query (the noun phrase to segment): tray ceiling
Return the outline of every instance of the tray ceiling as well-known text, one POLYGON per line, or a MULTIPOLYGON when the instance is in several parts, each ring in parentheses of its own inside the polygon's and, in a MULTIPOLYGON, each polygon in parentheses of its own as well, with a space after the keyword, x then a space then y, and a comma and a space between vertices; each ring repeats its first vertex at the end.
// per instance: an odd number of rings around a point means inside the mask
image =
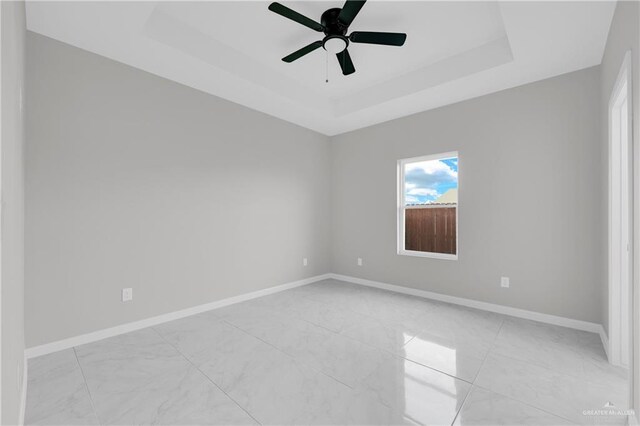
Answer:
MULTIPOLYGON (((289 65, 281 61, 282 57, 320 38, 321 34, 267 11, 268 2, 245 1, 177 2, 27 2, 27 25, 30 30, 328 135, 333 135, 470 98, 600 64, 615 6, 615 2, 408 2, 373 1, 367 3, 351 26, 350 31, 379 31, 406 32, 408 36, 404 48, 359 44, 350 46, 349 50, 357 71, 351 76, 342 76, 336 59, 320 49, 289 65)), ((297 11, 317 20, 325 9, 341 6, 341 2, 306 2, 282 2, 297 11)))

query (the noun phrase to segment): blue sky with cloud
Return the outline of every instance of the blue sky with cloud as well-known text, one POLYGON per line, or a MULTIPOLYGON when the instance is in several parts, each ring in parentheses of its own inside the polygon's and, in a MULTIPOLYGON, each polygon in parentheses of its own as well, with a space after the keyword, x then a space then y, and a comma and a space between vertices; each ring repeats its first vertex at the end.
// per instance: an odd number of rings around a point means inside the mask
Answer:
POLYGON ((405 202, 407 205, 412 204, 422 204, 435 201, 436 199, 450 189, 457 189, 458 185, 458 158, 447 158, 449 159, 434 160, 405 164, 405 202))

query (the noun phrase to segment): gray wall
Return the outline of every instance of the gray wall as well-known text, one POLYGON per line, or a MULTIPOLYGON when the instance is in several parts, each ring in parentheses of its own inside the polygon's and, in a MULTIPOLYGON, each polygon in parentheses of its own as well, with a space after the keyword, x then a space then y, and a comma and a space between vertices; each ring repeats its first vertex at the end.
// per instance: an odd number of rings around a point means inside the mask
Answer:
POLYGON ((1 160, 2 203, 1 234, 1 282, 2 386, 2 424, 11 425, 19 422, 22 387, 24 351, 25 344, 24 331, 24 161, 23 157, 24 145, 24 115, 21 98, 24 91, 25 11, 24 2, 1 1, 0 4, 2 17, 1 28, 2 70, 1 79, 2 101, 1 160))
POLYGON ((29 32, 27 44, 27 75, 29 112, 27 120, 26 243, 26 333, 29 347, 329 272, 330 204, 330 147, 327 137, 147 73, 29 32), (120 302, 120 290, 132 286, 135 299, 129 303, 120 302), (309 266, 302 267, 302 256, 309 257, 309 266))
POLYGON ((599 68, 595 67, 389 122, 335 137, 332 141, 333 211, 333 272, 342 274, 582 320, 600 322, 603 248, 602 209, 603 202, 601 162, 599 68), (402 256, 396 255, 396 163, 398 159, 445 152, 459 150, 459 260, 454 261, 402 256), (500 288, 500 276, 511 277, 511 289, 500 288), (356 266, 356 257, 363 257, 364 266, 356 266))
MULTIPOLYGON (((620 1, 617 5, 610 30, 601 67, 601 108, 602 132, 601 139, 603 172, 601 178, 606 201, 608 196, 608 108, 609 100, 626 52, 632 50, 633 97, 634 129, 634 182, 640 182, 640 118, 640 60, 640 33, 639 29, 640 15, 640 8, 637 2, 620 1)), ((635 211, 634 247, 635 253, 634 260, 634 293, 635 297, 634 340, 634 359, 632 368, 635 372, 640 371, 640 312, 640 254, 640 185, 636 184, 634 189, 635 211)), ((602 315, 601 320, 608 334, 608 262, 606 252, 602 259, 604 273, 602 277, 602 315)), ((640 409, 640 378, 638 374, 631 374, 634 378, 633 391, 634 408, 638 413, 640 409)), ((606 233, 608 225, 607 217, 608 213, 607 204, 603 203, 603 221, 602 226, 606 233)))

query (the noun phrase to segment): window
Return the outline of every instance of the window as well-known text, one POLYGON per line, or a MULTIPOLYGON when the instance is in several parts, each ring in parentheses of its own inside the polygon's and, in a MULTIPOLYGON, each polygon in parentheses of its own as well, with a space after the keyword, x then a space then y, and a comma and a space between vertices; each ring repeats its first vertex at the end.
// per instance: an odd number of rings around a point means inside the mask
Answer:
POLYGON ((457 260, 458 243, 458 152, 451 152, 442 154, 398 160, 398 254, 457 260))

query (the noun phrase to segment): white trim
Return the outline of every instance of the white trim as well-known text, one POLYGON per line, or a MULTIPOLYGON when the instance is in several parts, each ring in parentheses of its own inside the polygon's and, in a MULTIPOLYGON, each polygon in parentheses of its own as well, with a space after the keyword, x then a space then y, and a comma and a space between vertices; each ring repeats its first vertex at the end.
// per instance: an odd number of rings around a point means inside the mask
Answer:
MULTIPOLYGON (((2 278, 2 242, 1 225, 0 227, 0 324, 2 317, 2 278)), ((2 177, 1 162, 0 160, 0 225, 3 221, 2 216, 2 212, 4 209, 2 206, 2 198, 3 196, 1 175, 2 177)), ((3 344, 2 327, 0 327, 0 377, 3 377, 2 370, 3 361, 2 363, 3 344)), ((2 156, 2 144, 3 142, 1 137, 2 133, 2 102, 0 102, 0 159, 2 156)), ((0 2, 0 47, 2 43, 2 5, 0 2)), ((2 421, 2 390, 4 386, 0 384, 0 424, 2 421)), ((2 70, 2 49, 0 49, 0 70, 2 70)), ((2 98, 2 92, 1 77, 0 80, 0 101, 2 98)), ((24 327, 23 329, 23 336, 24 334, 24 327)))
POLYGON ((25 351, 23 363, 23 375, 22 384, 20 405, 19 420, 19 425, 22 426, 24 425, 25 416, 26 408, 27 388, 28 378, 28 365, 26 351, 25 351))
POLYGON ((407 250, 402 249, 398 251, 399 255, 419 257, 428 258, 440 259, 449 260, 457 260, 458 258, 457 254, 452 254, 432 252, 426 252, 407 250))
POLYGON ((600 324, 600 329, 598 333, 599 333, 600 337, 607 359, 609 359, 609 340, 605 330, 603 326, 601 325, 600 324))
POLYGON ((434 203, 432 204, 423 204, 409 205, 405 206, 405 210, 414 209, 426 209, 447 208, 455 208, 457 207, 457 203, 434 203))
MULTIPOLYGON (((610 97, 608 107, 608 239, 608 320, 609 327, 607 353, 610 364, 621 366, 623 362, 622 349, 623 338, 621 334, 622 327, 621 322, 622 304, 633 299, 629 297, 621 297, 621 287, 624 274, 627 274, 628 288, 631 293, 633 274, 633 215, 631 210, 633 206, 633 156, 631 151, 633 144, 633 105, 631 51, 627 51, 624 58, 610 97), (627 133, 626 154, 621 151, 614 146, 614 122, 613 111, 623 90, 626 90, 627 115, 627 133), (619 189, 614 194, 614 175, 619 178, 625 174, 625 166, 628 179, 627 196, 629 212, 626 225, 619 220, 622 215, 620 205, 624 197, 619 189), (620 267, 625 255, 628 259, 628 266, 623 272, 620 267), (614 158, 618 160, 627 159, 627 164, 623 167, 621 162, 616 163, 614 158), (625 233, 627 242, 625 250, 624 243, 625 233)), ((632 308, 628 307, 630 322, 632 315, 632 308)), ((632 338, 628 336, 629 347, 632 347, 632 338)), ((630 363, 633 359, 632 355, 628 357, 630 363)))
POLYGON ((458 151, 452 151, 443 153, 402 159, 397 160, 397 188, 398 192, 397 197, 397 253, 398 255, 447 260, 458 260, 459 252, 459 221, 460 183, 459 174, 457 182, 458 198, 456 206, 448 206, 456 208, 456 254, 446 254, 442 253, 414 251, 405 249, 405 210, 408 208, 428 208, 426 207, 405 206, 405 190, 404 167, 408 164, 419 162, 455 158, 458 162, 458 170, 460 161, 458 151))
POLYGON ((636 415, 634 414, 629 414, 628 417, 628 424, 631 426, 639 426, 640 424, 636 415))
POLYGON ((234 304, 309 284, 319 281, 331 278, 331 274, 323 274, 293 282, 224 299, 201 305, 153 317, 112 327, 81 335, 45 344, 29 348, 25 350, 26 359, 28 359, 89 343, 175 320, 234 304))
POLYGON ((332 279, 339 280, 352 283, 396 292, 420 297, 459 305, 530 320, 596 333, 599 333, 602 328, 600 324, 541 313, 500 305, 469 299, 446 295, 438 293, 406 287, 338 274, 329 274, 332 279))
MULTIPOLYGON (((301 280, 209 303, 114 327, 66 339, 29 348, 25 350, 25 358, 28 359, 111 337, 219 308, 327 279, 333 279, 352 283, 445 302, 516 317, 600 334, 602 340, 607 339, 603 327, 599 324, 546 314, 453 296, 349 276, 332 273, 328 273, 301 280)), ((26 395, 26 381, 23 391, 26 395)), ((25 378, 27 363, 25 361, 25 378)))

